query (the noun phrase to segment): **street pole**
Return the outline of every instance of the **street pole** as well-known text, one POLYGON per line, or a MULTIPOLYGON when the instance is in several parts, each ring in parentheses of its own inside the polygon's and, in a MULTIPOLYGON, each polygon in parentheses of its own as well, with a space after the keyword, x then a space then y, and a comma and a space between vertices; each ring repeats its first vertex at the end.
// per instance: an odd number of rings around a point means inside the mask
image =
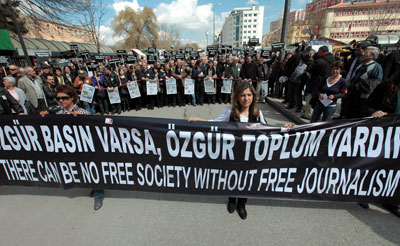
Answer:
POLYGON ((215 40, 216 42, 215 37, 215 5, 213 5, 214 10, 213 13, 213 45, 215 45, 215 40))
POLYGON ((32 63, 28 55, 24 41, 20 30, 19 23, 16 18, 15 14, 12 8, 11 1, 12 0, 7 0, 7 5, 9 9, 11 17, 15 26, 18 37, 23 50, 24 55, 28 65, 32 67, 32 63))
POLYGON ((286 43, 286 38, 288 30, 289 23, 289 19, 290 11, 291 0, 285 0, 285 4, 284 15, 282 25, 281 41, 282 43, 286 43))

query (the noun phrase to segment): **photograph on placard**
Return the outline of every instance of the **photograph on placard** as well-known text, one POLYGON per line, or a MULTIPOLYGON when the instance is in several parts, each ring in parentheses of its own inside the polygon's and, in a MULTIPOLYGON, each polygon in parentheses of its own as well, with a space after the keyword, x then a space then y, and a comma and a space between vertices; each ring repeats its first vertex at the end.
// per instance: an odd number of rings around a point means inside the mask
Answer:
POLYGON ((85 84, 84 84, 82 88, 82 91, 80 97, 80 101, 83 101, 88 103, 92 103, 95 91, 95 87, 85 84))
POLYGON ((166 91, 167 95, 177 94, 177 92, 176 79, 172 78, 171 79, 167 79, 166 82, 166 91))
POLYGON ((157 81, 151 80, 147 80, 146 83, 146 87, 147 95, 157 95, 158 90, 157 81))
POLYGON ((133 81, 129 83, 128 82, 127 86, 129 93, 131 99, 141 97, 141 95, 140 90, 136 81, 133 81))

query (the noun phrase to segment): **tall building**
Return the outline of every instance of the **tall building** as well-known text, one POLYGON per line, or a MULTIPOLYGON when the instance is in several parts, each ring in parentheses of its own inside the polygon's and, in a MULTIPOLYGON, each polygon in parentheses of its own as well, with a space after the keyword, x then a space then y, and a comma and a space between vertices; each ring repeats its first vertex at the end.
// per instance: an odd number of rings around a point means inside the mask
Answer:
POLYGON ((302 9, 300 10, 291 11, 289 15, 289 25, 291 25, 295 23, 304 21, 305 19, 306 10, 302 9))
POLYGON ((259 38, 261 43, 263 32, 264 6, 259 6, 257 10, 254 4, 251 8, 237 8, 232 10, 229 15, 225 20, 221 32, 221 43, 225 45, 231 45, 236 48, 241 47, 249 42, 249 38, 259 38))
POLYGON ((311 24, 315 38, 331 38, 345 43, 349 43, 353 40, 364 40, 371 35, 384 34, 384 35, 400 33, 400 0, 393 1, 381 0, 360 1, 354 2, 342 0, 342 2, 328 7, 319 13, 314 14, 319 21, 311 24))

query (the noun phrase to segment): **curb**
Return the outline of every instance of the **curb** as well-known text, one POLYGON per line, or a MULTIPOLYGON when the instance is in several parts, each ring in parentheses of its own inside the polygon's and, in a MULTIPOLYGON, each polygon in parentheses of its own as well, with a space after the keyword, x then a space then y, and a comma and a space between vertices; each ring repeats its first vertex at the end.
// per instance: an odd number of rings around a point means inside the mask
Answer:
POLYGON ((278 103, 271 100, 267 97, 266 96, 265 101, 276 110, 292 121, 297 125, 306 124, 306 122, 304 121, 294 113, 291 112, 285 109, 281 104, 282 103, 278 103))

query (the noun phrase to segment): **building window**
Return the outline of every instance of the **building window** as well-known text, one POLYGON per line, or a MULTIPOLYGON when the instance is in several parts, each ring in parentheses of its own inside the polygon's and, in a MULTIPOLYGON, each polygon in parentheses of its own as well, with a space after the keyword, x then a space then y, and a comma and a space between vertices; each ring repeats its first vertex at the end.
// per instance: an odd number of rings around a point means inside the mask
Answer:
POLYGON ((253 28, 256 28, 257 26, 258 25, 253 25, 253 28))
POLYGON ((343 38, 343 33, 340 33, 340 38, 343 38))
POLYGON ((249 15, 245 14, 243 15, 246 17, 249 15))
POLYGON ((349 38, 349 33, 347 31, 346 36, 346 38, 349 38))
POLYGON ((396 25, 399 25, 400 23, 400 19, 397 19, 396 21, 396 25))
POLYGON ((352 31, 350 34, 350 38, 353 38, 354 37, 354 33, 352 31))
POLYGON ((337 25, 338 28, 342 27, 341 26, 341 22, 338 22, 337 25))
POLYGON ((253 22, 257 22, 257 19, 254 19, 253 22))
POLYGON ((256 33, 255 29, 253 32, 254 33, 256 33))
POLYGON ((247 20, 245 20, 243 21, 247 23, 247 20))
POLYGON ((360 21, 362 20, 358 21, 358 26, 362 26, 362 21, 360 21))
POLYGON ((257 14, 254 14, 254 17, 257 17, 257 14))
POLYGON ((368 20, 365 20, 364 22, 364 26, 368 26, 368 20))
POLYGON ((359 32, 356 32, 356 38, 359 38, 359 32))
POLYGON ((334 34, 332 32, 330 35, 330 38, 334 38, 334 34))

